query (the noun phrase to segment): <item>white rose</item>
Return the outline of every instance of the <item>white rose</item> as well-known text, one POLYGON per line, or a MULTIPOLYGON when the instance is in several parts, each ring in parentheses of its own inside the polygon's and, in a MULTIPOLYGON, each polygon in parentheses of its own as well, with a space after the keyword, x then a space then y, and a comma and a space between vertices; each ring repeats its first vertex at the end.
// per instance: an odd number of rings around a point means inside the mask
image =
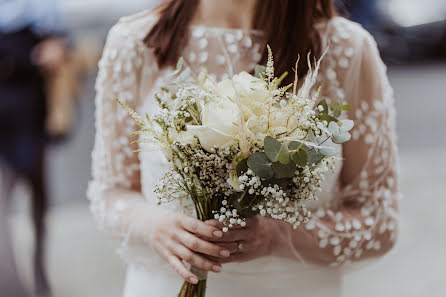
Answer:
POLYGON ((232 98, 230 99, 235 100, 238 94, 245 118, 245 121, 252 114, 259 116, 266 113, 265 104, 269 102, 269 93, 264 82, 260 79, 253 76, 246 72, 241 72, 240 74, 234 75, 232 79, 228 79, 218 83, 215 91, 216 95, 232 98))
POLYGON ((187 130, 198 137, 201 145, 208 153, 215 146, 223 147, 229 144, 236 139, 239 129, 237 124, 239 119, 239 110, 235 104, 226 99, 222 99, 218 101, 214 100, 206 103, 202 111, 202 126, 190 125, 187 126, 187 130))

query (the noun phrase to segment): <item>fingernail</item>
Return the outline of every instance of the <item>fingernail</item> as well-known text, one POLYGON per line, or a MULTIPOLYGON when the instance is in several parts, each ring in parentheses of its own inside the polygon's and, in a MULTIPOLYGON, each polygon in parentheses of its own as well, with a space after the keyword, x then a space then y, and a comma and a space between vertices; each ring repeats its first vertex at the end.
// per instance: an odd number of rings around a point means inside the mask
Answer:
POLYGON ((217 265, 213 265, 215 266, 212 266, 212 270, 215 272, 220 272, 221 271, 221 267, 217 265))
POLYGON ((230 255, 230 251, 226 250, 222 250, 219 252, 220 256, 225 257, 229 257, 230 255))
POLYGON ((197 284, 198 283, 198 279, 194 277, 192 277, 189 279, 192 284, 197 284))
POLYGON ((213 234, 215 237, 219 238, 223 237, 223 232, 221 231, 214 231, 213 234))

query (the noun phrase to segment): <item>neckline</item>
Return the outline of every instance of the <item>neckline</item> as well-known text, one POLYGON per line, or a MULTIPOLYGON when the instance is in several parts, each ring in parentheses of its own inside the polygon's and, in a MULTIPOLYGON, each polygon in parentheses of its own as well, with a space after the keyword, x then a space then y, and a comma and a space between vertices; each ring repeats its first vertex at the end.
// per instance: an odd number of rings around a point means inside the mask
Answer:
POLYGON ((195 24, 190 26, 191 29, 201 29, 206 31, 223 32, 242 32, 246 34, 263 35, 263 31, 258 29, 251 29, 235 28, 225 27, 211 26, 205 25, 195 24))

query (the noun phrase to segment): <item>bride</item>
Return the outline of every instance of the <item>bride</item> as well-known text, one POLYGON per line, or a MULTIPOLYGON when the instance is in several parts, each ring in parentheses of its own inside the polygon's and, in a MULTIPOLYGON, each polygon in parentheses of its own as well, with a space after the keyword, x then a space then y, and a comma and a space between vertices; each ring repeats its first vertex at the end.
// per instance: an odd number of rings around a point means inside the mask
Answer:
MULTIPOLYGON (((189 264, 213 272, 208 279, 208 297, 284 296, 341 296, 342 273, 388 252, 395 244, 398 228, 398 162, 395 131, 395 115, 392 90, 374 40, 361 26, 336 15, 333 0, 227 0, 166 0, 157 9, 122 18, 110 31, 101 62, 96 87, 96 136, 93 154, 93 177, 88 192, 92 211, 100 227, 115 235, 122 243, 118 251, 128 264, 124 297, 169 297, 178 295, 183 279, 195 284, 199 277, 190 271, 189 264), (305 57, 309 51, 318 59, 329 48, 322 61, 318 84, 324 98, 345 102, 354 106, 348 117, 356 122, 351 141, 343 145, 343 155, 325 181, 319 200, 310 205, 313 214, 310 222, 294 230, 284 223, 261 217, 249 219, 246 227, 232 230, 224 234, 216 221, 202 222, 183 213, 178 205, 157 206, 153 190, 158 179, 169 166, 160 152, 133 153, 129 142, 136 139, 129 135, 138 128, 115 101, 116 97, 139 112, 152 114, 157 107, 153 94, 167 84, 178 58, 182 57, 197 71, 204 67, 217 81, 242 71, 253 71, 255 64, 264 64, 266 60, 265 45, 270 45, 275 55, 277 75, 287 71, 291 73, 298 56, 305 57)), ((309 67, 302 58, 298 68, 299 78, 304 77, 309 67)))

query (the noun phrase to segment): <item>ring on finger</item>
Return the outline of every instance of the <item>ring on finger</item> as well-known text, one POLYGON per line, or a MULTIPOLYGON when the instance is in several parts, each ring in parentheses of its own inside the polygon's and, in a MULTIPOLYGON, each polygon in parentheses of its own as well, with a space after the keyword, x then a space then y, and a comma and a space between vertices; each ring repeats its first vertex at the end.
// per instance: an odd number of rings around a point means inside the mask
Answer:
POLYGON ((240 241, 238 241, 237 244, 237 253, 238 253, 242 252, 243 248, 243 243, 240 241))

